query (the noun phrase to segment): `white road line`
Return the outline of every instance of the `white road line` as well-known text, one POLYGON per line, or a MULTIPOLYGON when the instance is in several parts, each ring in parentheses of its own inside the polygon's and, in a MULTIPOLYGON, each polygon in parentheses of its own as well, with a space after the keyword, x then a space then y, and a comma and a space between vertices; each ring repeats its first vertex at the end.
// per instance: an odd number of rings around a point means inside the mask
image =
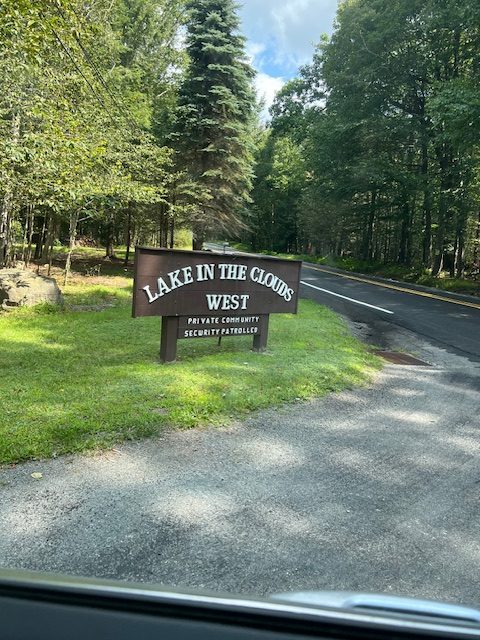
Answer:
POLYGON ((342 295, 323 288, 321 288, 303 281, 300 283, 306 286, 317 290, 334 296, 348 301, 353 303, 373 309, 390 315, 395 315, 392 311, 363 302, 342 295))

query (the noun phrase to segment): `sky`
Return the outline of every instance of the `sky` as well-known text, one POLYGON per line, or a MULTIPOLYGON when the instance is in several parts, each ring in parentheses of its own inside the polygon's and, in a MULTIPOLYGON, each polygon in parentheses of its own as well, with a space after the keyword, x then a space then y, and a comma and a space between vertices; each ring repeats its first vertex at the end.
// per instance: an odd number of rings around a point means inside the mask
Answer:
POLYGON ((299 67, 311 60, 315 46, 323 33, 331 34, 338 0, 240 0, 241 6, 242 31, 248 40, 247 52, 257 72, 256 85, 258 95, 266 101, 265 118, 276 93, 285 82, 296 75, 299 67))

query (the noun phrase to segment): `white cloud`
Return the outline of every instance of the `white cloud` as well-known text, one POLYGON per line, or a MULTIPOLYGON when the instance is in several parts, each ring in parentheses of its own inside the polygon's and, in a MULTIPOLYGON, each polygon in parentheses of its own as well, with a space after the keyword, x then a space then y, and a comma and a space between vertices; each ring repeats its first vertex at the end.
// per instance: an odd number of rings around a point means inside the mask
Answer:
POLYGON ((261 115, 261 119, 265 121, 269 116, 268 110, 274 101, 276 94, 283 86, 285 82, 281 77, 274 77, 262 72, 258 72, 255 81, 255 86, 258 98, 264 103, 261 115))
POLYGON ((265 51, 266 45, 262 43, 251 42, 247 42, 246 49, 246 55, 250 62, 253 63, 255 59, 259 56, 265 51))
POLYGON ((306 63, 311 59, 314 47, 320 40, 322 33, 332 33, 333 22, 339 0, 243 0, 241 10, 244 31, 251 43, 256 43, 261 49, 253 54, 258 69, 268 72, 268 67, 273 64, 280 68, 284 68, 286 73, 293 74, 298 66, 306 63))

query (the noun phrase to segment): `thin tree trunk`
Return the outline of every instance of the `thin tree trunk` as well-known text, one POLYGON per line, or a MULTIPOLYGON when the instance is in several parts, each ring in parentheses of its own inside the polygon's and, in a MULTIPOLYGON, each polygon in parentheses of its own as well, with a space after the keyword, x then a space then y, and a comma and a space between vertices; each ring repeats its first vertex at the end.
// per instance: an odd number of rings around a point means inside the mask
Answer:
POLYGON ((444 196, 440 195, 441 202, 439 209, 439 222, 436 235, 436 243, 435 241, 436 252, 433 261, 432 274, 435 278, 439 275, 443 268, 445 233, 445 218, 444 205, 442 201, 444 201, 444 196))
POLYGON ((27 248, 28 236, 29 211, 29 207, 28 204, 25 210, 25 217, 23 235, 22 241, 21 258, 22 261, 25 262, 27 248))
POLYGON ((127 218, 127 236, 126 251, 124 265, 128 265, 130 254, 131 242, 132 236, 131 232, 132 228, 132 223, 131 204, 129 204, 127 218))
POLYGON ((429 266, 431 261, 432 241, 432 205, 431 192, 428 177, 428 147, 426 142, 422 142, 422 157, 421 172, 423 183, 423 231, 422 254, 422 262, 424 266, 429 266))
POLYGON ((70 274, 72 258, 72 255, 75 245, 79 212, 75 211, 70 213, 69 230, 69 250, 67 254, 64 277, 63 285, 66 285, 70 274))
POLYGON ((465 266, 465 238, 467 222, 467 213, 463 204, 462 203, 457 222, 454 259, 453 270, 453 277, 461 278, 464 276, 465 266))
POLYGON ((171 215, 170 220, 170 236, 169 245, 170 249, 174 249, 175 226, 175 220, 173 215, 171 215))
POLYGON ((45 214, 43 220, 42 229, 37 240, 34 257, 34 259, 39 260, 42 256, 43 249, 46 230, 47 226, 48 216, 49 215, 45 214))
POLYGON ((107 229, 106 253, 106 258, 115 258, 114 243, 114 219, 113 214, 111 214, 107 229))
POLYGON ((7 242, 6 263, 5 261, 7 267, 11 267, 14 265, 17 258, 14 239, 13 228, 12 221, 13 223, 13 205, 9 212, 7 224, 7 242))
POLYGON ((50 263, 51 254, 51 250, 53 246, 55 233, 55 220, 53 214, 50 214, 49 216, 46 235, 45 237, 44 246, 42 253, 42 258, 50 263))
MULTIPOLYGON (((11 185, 7 184, 3 200, 0 207, 0 268, 8 265, 11 253, 11 227, 13 200, 14 196, 11 185)), ((14 147, 18 144, 20 133, 20 116, 15 112, 12 117, 11 132, 11 140, 14 147)))
POLYGON ((158 213, 158 223, 157 242, 157 246, 161 247, 165 247, 164 240, 164 232, 165 218, 164 211, 165 205, 162 201, 159 206, 158 213))
POLYGON ((274 249, 274 245, 275 223, 275 205, 273 202, 271 208, 270 229, 270 246, 269 248, 272 252, 274 249))
POLYGON ((400 263, 408 266, 410 262, 411 229, 411 212, 409 204, 405 196, 405 202, 402 208, 402 220, 401 227, 400 246, 398 260, 400 263))
POLYGON ((465 248, 464 235, 462 234, 458 239, 458 243, 456 256, 455 267, 455 278, 463 278, 465 271, 465 248))
POLYGON ((50 276, 51 274, 52 265, 53 261, 53 249, 56 236, 57 229, 57 225, 55 224, 54 223, 53 230, 53 231, 50 238, 50 243, 48 249, 48 270, 47 275, 50 276))
POLYGON ((477 219, 474 237, 473 256, 473 262, 474 266, 479 265, 480 259, 480 209, 477 216, 477 219))
POLYGON ((28 247, 25 261, 27 267, 31 261, 32 251, 33 236, 34 228, 34 210, 33 205, 30 204, 28 208, 29 214, 29 228, 28 243, 28 247))
POLYGON ((0 209, 0 268, 6 265, 8 252, 9 252, 8 240, 9 232, 8 226, 9 222, 9 212, 11 204, 11 193, 7 192, 4 196, 0 209))
POLYGON ((451 185, 451 181, 449 173, 451 163, 444 148, 441 154, 439 162, 441 171, 441 178, 438 213, 438 222, 435 241, 435 255, 433 260, 432 273, 435 278, 439 275, 443 268, 444 257, 446 238, 447 212, 448 209, 447 194, 451 185))
POLYGON ((162 219, 163 217, 162 224, 162 247, 168 248, 169 231, 170 227, 170 222, 169 209, 167 205, 165 204, 162 209, 162 219))
POLYGON ((375 220, 376 206, 376 202, 377 194, 375 190, 371 192, 369 207, 368 212, 367 224, 364 233, 362 253, 362 258, 365 260, 371 260, 372 256, 372 251, 374 230, 375 220))
POLYGON ((449 266, 449 274, 451 278, 455 277, 456 266, 457 260, 457 254, 459 246, 459 241, 458 236, 456 233, 455 236, 453 251, 453 258, 449 266))

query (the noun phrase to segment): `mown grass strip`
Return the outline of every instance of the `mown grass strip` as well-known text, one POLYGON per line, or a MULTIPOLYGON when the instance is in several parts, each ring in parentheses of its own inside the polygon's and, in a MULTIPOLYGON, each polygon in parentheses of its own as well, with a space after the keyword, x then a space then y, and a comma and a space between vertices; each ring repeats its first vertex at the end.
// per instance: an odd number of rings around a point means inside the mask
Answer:
POLYGON ((220 348, 214 340, 180 341, 179 362, 164 367, 158 363, 160 318, 130 319, 129 289, 93 289, 87 294, 81 287, 75 292, 66 292, 71 309, 77 301, 114 304, 100 311, 56 312, 49 308, 24 310, 0 317, 0 463, 9 463, 110 446, 120 441, 154 435, 167 427, 187 428, 210 424, 224 424, 253 410, 325 394, 365 382, 380 365, 379 360, 354 338, 336 315, 312 302, 301 301, 299 316, 272 316, 268 353, 262 355, 251 353, 251 338, 224 339, 220 348))

